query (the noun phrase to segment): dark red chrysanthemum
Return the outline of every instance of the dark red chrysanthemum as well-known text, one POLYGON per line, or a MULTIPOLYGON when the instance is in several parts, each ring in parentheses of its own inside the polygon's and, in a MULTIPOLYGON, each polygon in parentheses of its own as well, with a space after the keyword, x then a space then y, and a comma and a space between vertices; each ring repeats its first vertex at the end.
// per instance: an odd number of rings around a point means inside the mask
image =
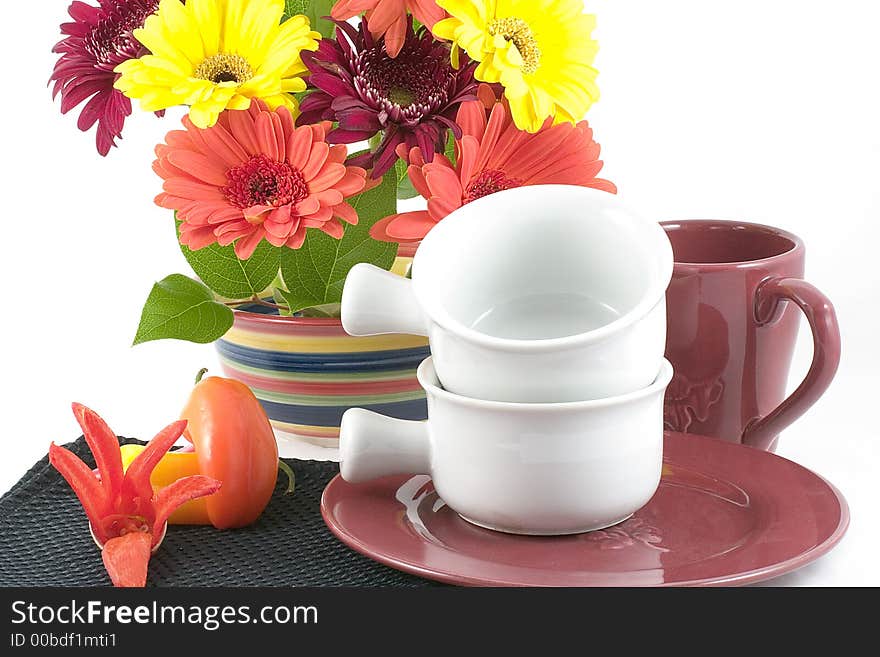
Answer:
POLYGON ((458 69, 452 66, 449 45, 436 40, 425 27, 414 32, 411 16, 404 43, 396 59, 386 53, 384 39, 374 40, 365 18, 358 29, 338 20, 337 38, 322 40, 316 52, 303 52, 302 59, 310 71, 309 86, 314 90, 302 103, 298 125, 317 123, 323 120, 338 122, 338 127, 328 134, 328 143, 349 144, 369 139, 384 130, 384 137, 374 153, 359 157, 355 165, 373 169, 373 178, 379 179, 396 163, 398 146, 405 143, 408 149, 419 147, 429 162, 435 152, 443 152, 446 144, 447 132, 450 128, 458 139, 462 134, 455 117, 462 102, 475 100, 477 85, 474 78, 475 63, 462 54, 458 69))
POLYGON ((86 131, 97 123, 96 143, 100 155, 106 155, 120 136, 126 117, 132 113, 131 101, 113 87, 117 75, 113 69, 122 62, 138 57, 144 53, 143 47, 132 35, 133 30, 143 26, 145 19, 158 9, 159 0, 98 0, 100 6, 94 6, 78 1, 72 2, 68 11, 74 22, 62 24, 61 31, 66 37, 54 47, 53 52, 61 54, 50 79, 50 84, 54 81, 53 98, 61 93, 61 110, 63 114, 86 101, 78 121, 79 130, 86 131))

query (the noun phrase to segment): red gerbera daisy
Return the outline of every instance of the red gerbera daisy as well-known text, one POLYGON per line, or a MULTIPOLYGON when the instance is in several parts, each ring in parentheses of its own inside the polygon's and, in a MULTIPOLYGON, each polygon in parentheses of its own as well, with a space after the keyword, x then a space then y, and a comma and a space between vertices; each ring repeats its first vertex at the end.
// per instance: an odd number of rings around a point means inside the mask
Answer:
POLYGON ((50 79, 50 84, 54 81, 53 98, 61 94, 61 111, 65 114, 75 107, 87 101, 81 112, 78 122, 79 129, 86 132, 97 123, 96 143, 99 154, 106 156, 121 134, 126 117, 132 113, 131 101, 112 87, 118 75, 112 71, 116 66, 145 52, 142 46, 132 35, 133 30, 142 27, 146 18, 158 9, 159 0, 98 0, 100 6, 94 6, 78 1, 72 2, 68 11, 74 22, 61 24, 61 31, 66 37, 54 47, 53 52, 61 54, 50 79))
POLYGON ((396 58, 405 42, 408 22, 407 14, 410 13, 430 30, 439 21, 446 17, 446 12, 433 0, 339 0, 333 7, 331 16, 338 20, 347 20, 364 12, 369 23, 371 33, 375 39, 384 38, 386 49, 391 58, 396 58))
POLYGON ((175 210, 181 222, 180 241, 195 251, 217 242, 224 246, 234 243, 237 258, 248 259, 263 239, 274 245, 298 249, 304 245, 308 228, 316 228, 339 240, 344 236, 344 224, 358 224, 358 214, 345 200, 362 192, 366 183, 366 170, 346 163, 347 147, 343 145, 329 146, 325 136, 331 125, 326 122, 296 127, 290 112, 285 106, 271 112, 261 100, 254 100, 248 110, 224 112, 214 126, 203 130, 194 126, 188 117, 184 118, 185 131, 170 131, 164 144, 157 145, 154 170, 164 180, 163 191, 155 200, 162 207, 175 210))
POLYGON ((408 20, 404 43, 396 59, 388 55, 384 39, 375 40, 371 32, 368 19, 363 19, 359 30, 346 23, 337 21, 337 39, 322 39, 316 52, 304 52, 301 58, 310 71, 309 86, 315 90, 302 103, 298 126, 324 121, 338 122, 338 127, 328 134, 328 143, 348 144, 366 140, 383 131, 383 139, 374 152, 358 159, 355 164, 373 169, 372 178, 379 179, 396 163, 398 145, 405 144, 408 149, 419 147, 426 160, 431 161, 435 152, 444 152, 448 129, 458 138, 462 132, 454 120, 461 102, 475 100, 477 84, 473 74, 476 64, 462 54, 459 68, 452 67, 449 44, 435 40, 425 26, 414 32, 411 16, 408 20))
POLYGON ((407 158, 410 164, 408 172, 414 187, 427 202, 427 210, 392 215, 374 225, 370 234, 377 240, 392 242, 411 242, 421 240, 437 223, 462 206, 484 196, 520 186, 550 184, 577 185, 614 193, 618 190, 613 183, 597 177, 603 166, 600 156, 600 146, 593 139, 593 133, 587 122, 554 124, 550 118, 536 134, 521 131, 515 126, 506 102, 496 102, 489 86, 483 85, 480 90, 481 101, 469 102, 462 105, 456 120, 463 130, 463 137, 456 141, 457 164, 453 165, 444 155, 437 155, 432 162, 427 162, 418 148, 406 153, 400 146, 400 155, 407 158))

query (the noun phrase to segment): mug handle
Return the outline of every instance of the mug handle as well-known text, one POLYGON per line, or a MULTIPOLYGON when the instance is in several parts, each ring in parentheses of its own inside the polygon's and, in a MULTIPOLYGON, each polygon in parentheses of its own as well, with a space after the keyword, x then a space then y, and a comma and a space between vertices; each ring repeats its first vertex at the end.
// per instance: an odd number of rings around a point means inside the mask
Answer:
POLYGON ((361 483, 388 476, 408 474, 431 474, 431 453, 427 422, 395 419, 355 407, 344 414, 340 430, 340 468, 343 479, 350 483, 361 483))
POLYGON ((825 392, 835 376, 840 361, 841 339, 835 310, 829 299, 814 286, 801 279, 793 278, 770 278, 762 283, 756 292, 755 317, 758 326, 766 326, 778 320, 787 300, 796 303, 808 320, 813 336, 813 357, 811 366, 805 379, 795 391, 774 410, 762 418, 755 419, 745 428, 742 438, 743 444, 765 450, 771 449, 776 437, 786 428, 802 416, 825 392))
POLYGON ((346 332, 353 336, 369 336, 385 334, 403 334, 428 336, 427 322, 413 291, 412 281, 367 263, 359 263, 352 268, 346 279, 343 292, 341 308, 341 321, 346 332))

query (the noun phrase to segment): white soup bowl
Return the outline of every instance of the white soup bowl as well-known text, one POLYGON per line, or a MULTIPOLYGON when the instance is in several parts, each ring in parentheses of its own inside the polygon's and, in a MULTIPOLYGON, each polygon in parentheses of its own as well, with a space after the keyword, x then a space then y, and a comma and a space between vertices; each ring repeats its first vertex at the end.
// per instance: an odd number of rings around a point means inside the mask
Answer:
POLYGON ((666 335, 665 291, 672 276, 673 260, 670 243, 662 227, 629 211, 615 195, 582 187, 551 185, 519 188, 496 193, 463 206, 439 223, 426 237, 414 257, 411 281, 366 264, 354 266, 347 279, 342 300, 342 324, 349 334, 357 336, 397 333, 428 336, 441 385, 451 392, 476 399, 515 402, 563 402, 601 399, 643 389, 651 384, 662 364, 666 335))
POLYGON ((476 400, 452 394, 441 388, 430 358, 419 368, 419 378, 428 395, 429 420, 421 422, 392 419, 361 409, 350 409, 342 419, 340 450, 342 476, 348 483, 359 483, 398 474, 431 475, 438 495, 465 520, 483 527, 508 533, 537 535, 565 535, 601 529, 622 522, 649 501, 659 485, 662 467, 663 425, 663 395, 672 377, 672 366, 665 360, 655 381, 644 390, 604 400, 548 404, 519 404, 476 400))

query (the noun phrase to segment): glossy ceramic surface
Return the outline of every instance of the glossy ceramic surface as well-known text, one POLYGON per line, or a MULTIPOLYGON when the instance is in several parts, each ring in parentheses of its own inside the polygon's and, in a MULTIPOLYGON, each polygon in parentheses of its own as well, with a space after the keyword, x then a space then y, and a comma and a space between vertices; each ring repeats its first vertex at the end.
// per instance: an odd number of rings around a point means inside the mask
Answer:
POLYGON ((514 402, 559 402, 601 399, 649 387, 661 368, 665 339, 665 290, 672 274, 672 252, 667 238, 658 224, 635 215, 612 194, 574 186, 532 186, 492 194, 460 208, 435 227, 423 241, 414 259, 412 280, 403 280, 366 265, 359 265, 350 272, 343 295, 342 321, 351 335, 406 333, 428 336, 439 377, 446 389, 469 398, 514 402))
MULTIPOLYGON (((225 374, 247 384, 264 406, 279 436, 292 436, 325 447, 337 447, 342 414, 351 407, 367 408, 394 417, 415 420, 427 418, 425 394, 416 377, 417 366, 430 354, 426 338, 401 335, 355 338, 345 332, 339 320, 329 319, 293 318, 262 314, 253 307, 254 312, 235 311, 234 326, 216 345, 225 374)), ((412 259, 400 258, 394 268, 399 273, 404 273, 412 259)))
POLYGON ((712 439, 672 433, 666 435, 663 478, 655 497, 630 519, 610 529, 569 537, 528 537, 503 534, 479 528, 462 520, 439 498, 428 476, 399 476, 353 486, 337 476, 324 491, 321 511, 330 530, 350 547, 386 565, 427 578, 455 584, 499 586, 685 586, 740 585, 773 578, 796 569, 824 555, 842 539, 850 518, 845 499, 831 484, 805 468, 770 453, 712 439))
POLYGON ((395 474, 430 474, 440 495, 450 507, 474 524, 515 534, 556 535, 580 533, 616 524, 643 506, 654 495, 660 480, 663 442, 662 409, 664 392, 673 372, 666 362, 652 385, 635 393, 597 401, 551 404, 522 404, 482 401, 454 395, 440 388, 431 358, 419 368, 419 379, 428 394, 429 422, 398 421, 359 409, 348 410, 343 419, 340 444, 341 474, 348 482, 356 483, 395 474))
POLYGON ((700 434, 771 450, 775 448, 778 434, 808 410, 831 384, 840 359, 840 335, 832 302, 804 279, 805 249, 802 240, 791 234, 768 226, 724 221, 686 221, 663 223, 672 244, 676 264, 667 295, 668 331, 666 355, 675 368, 675 376, 666 394, 665 425, 670 430, 700 434), (801 314, 807 318, 813 333, 814 353, 811 369, 801 386, 787 399, 785 392, 801 314))

